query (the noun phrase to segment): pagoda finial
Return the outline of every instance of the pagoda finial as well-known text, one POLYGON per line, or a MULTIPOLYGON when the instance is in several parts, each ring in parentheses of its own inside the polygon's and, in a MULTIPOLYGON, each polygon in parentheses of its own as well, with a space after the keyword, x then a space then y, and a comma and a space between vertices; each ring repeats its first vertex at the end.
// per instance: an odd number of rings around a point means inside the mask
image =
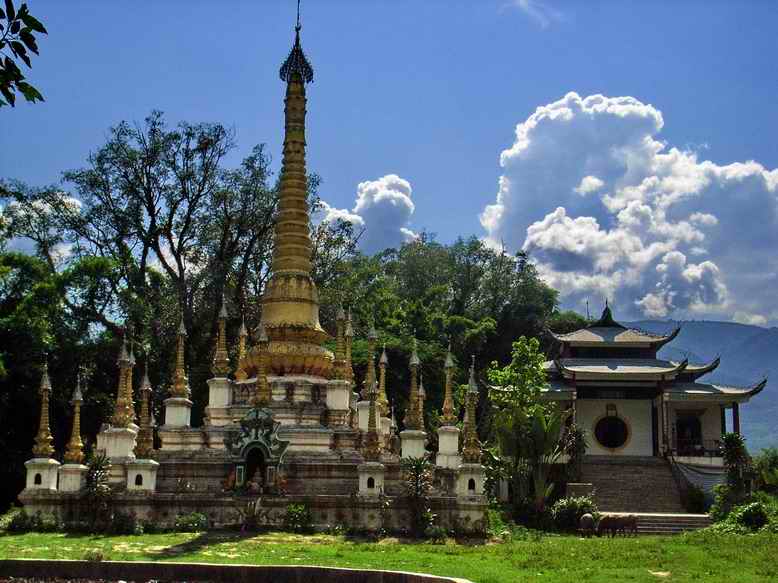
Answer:
POLYGON ((295 41, 292 49, 286 60, 281 67, 279 73, 282 80, 288 83, 295 81, 302 83, 309 83, 313 81, 313 70, 302 49, 300 42, 300 32, 301 28, 300 15, 300 2, 298 2, 297 18, 295 28, 295 41), (299 80, 295 78, 299 76, 299 80))

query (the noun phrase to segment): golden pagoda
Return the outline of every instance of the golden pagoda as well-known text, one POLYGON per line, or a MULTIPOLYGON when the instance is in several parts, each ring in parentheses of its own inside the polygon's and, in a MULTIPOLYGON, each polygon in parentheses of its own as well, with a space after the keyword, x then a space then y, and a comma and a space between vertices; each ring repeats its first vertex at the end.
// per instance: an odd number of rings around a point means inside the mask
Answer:
MULTIPOLYGON (((271 264, 271 277, 263 294, 261 322, 269 338, 270 374, 281 375, 312 375, 329 378, 333 373, 334 354, 322 346, 328 336, 319 323, 319 296, 311 275, 311 256, 312 246, 309 229, 310 222, 305 153, 306 84, 313 81, 313 70, 302 49, 300 42, 300 26, 298 21, 295 31, 295 40, 292 50, 280 70, 280 77, 287 84, 285 102, 285 133, 280 184, 279 210, 274 232, 275 246, 271 264)), ((258 349, 252 351, 254 368, 258 363, 258 349)))

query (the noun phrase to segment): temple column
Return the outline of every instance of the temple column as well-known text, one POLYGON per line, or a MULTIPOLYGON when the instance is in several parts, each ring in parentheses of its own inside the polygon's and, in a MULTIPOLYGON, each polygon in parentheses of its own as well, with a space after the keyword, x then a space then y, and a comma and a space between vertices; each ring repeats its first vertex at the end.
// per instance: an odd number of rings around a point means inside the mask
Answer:
POLYGON ((726 417, 726 408, 724 405, 720 405, 720 424, 721 428, 720 433, 722 435, 726 434, 727 430, 726 417))
POLYGON ((735 401, 732 405, 733 421, 733 432, 739 435, 741 434, 739 403, 735 401))
POLYGON ((672 448, 672 444, 670 442, 669 427, 668 404, 669 395, 662 390, 660 397, 661 401, 662 434, 663 444, 663 450, 665 455, 671 452, 672 448))

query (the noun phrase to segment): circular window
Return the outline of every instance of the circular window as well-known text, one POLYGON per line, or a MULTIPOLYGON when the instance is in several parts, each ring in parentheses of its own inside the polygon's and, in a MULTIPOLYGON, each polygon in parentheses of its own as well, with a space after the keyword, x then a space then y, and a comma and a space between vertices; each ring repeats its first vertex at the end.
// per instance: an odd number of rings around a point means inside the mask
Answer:
POLYGON ((627 425, 621 418, 613 416, 608 416, 599 420, 595 427, 595 437, 602 446, 611 449, 616 449, 622 447, 627 441, 629 434, 629 430, 627 425))

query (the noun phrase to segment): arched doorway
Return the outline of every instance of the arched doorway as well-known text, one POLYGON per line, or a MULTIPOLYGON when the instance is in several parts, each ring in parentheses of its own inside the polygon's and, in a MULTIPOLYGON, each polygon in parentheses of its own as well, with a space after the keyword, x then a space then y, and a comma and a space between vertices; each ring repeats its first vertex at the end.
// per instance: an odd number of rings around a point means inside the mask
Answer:
POLYGON ((266 475, 266 471, 267 465, 264 453, 260 447, 253 447, 246 453, 246 471, 245 478, 246 482, 254 482, 261 486, 265 485, 266 475))

